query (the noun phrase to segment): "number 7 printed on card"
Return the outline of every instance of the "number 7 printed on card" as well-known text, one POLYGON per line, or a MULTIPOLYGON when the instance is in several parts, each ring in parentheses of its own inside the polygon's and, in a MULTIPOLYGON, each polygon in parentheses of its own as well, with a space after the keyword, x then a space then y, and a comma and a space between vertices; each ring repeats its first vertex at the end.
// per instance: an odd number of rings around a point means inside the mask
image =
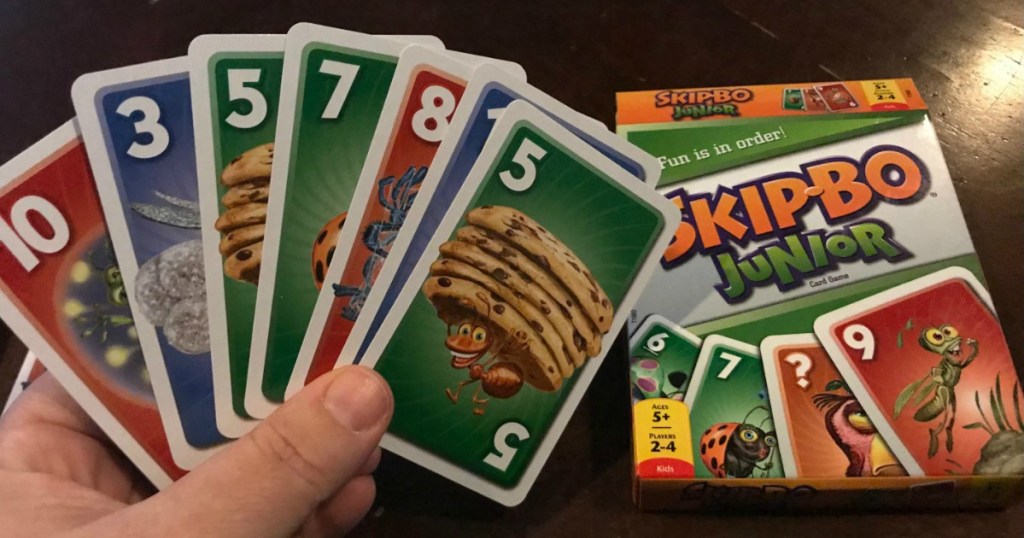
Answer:
MULTIPOLYGON (((409 41, 373 36, 307 24, 297 24, 287 34, 279 115, 276 132, 268 203, 265 210, 266 225, 262 250, 249 259, 260 265, 246 392, 246 409, 253 417, 264 418, 282 401, 317 297, 330 262, 328 250, 316 251, 319 243, 334 244, 342 226, 400 55, 409 41)), ((440 46, 435 38, 424 42, 440 46)), ((239 212, 239 220, 248 217, 239 212)))
MULTIPOLYGON (((412 46, 403 51, 347 217, 350 224, 342 229, 336 244, 318 244, 318 248, 342 253, 342 258, 328 268, 324 286, 319 295, 288 389, 288 396, 333 367, 370 292, 376 278, 417 197, 469 79, 476 67, 468 63, 495 62, 490 59, 461 54, 458 61, 451 59, 451 53, 412 46)), ((525 73, 519 68, 513 74, 525 78, 525 73)), ((511 71, 519 66, 513 64, 503 67, 511 71)))

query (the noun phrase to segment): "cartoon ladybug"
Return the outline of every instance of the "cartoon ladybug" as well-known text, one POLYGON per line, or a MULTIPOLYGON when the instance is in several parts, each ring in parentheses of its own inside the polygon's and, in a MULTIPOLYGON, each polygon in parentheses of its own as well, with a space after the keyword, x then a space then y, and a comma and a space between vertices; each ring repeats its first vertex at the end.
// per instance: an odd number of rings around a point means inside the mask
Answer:
POLYGON ((312 249, 312 271, 315 285, 319 291, 322 288, 327 271, 334 254, 339 233, 347 218, 347 212, 343 212, 332 219, 323 226, 317 236, 312 249))
POLYGON ((777 439, 774 431, 765 432, 760 426, 773 419, 769 414, 758 427, 747 422, 753 412, 759 409, 769 412, 765 406, 755 406, 744 418, 742 423, 731 422, 715 424, 705 431, 701 438, 700 445, 701 458, 706 468, 718 478, 734 477, 739 478, 749 478, 755 469, 764 471, 762 478, 766 477, 772 466, 771 460, 777 444, 777 439), (767 461, 763 467, 756 464, 767 461))

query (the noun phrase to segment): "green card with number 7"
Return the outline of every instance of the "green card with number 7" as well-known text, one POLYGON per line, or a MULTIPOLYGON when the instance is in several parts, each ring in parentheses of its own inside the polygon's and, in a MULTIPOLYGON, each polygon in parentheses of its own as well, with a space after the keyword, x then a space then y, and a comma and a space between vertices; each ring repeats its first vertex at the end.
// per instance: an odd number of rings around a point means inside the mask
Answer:
POLYGON ((291 28, 286 36, 279 115, 274 138, 274 149, 247 162, 239 161, 237 182, 270 162, 269 199, 265 206, 241 205, 220 216, 223 230, 236 230, 262 220, 265 224, 262 243, 230 269, 240 278, 258 283, 244 406, 250 415, 264 419, 283 399, 323 279, 316 269, 318 261, 324 273, 332 258, 329 246, 335 244, 365 160, 401 53, 411 43, 441 48, 440 40, 428 37, 380 37, 302 23, 291 28))
POLYGON ((501 116, 475 164, 388 315, 361 363, 375 368, 389 381, 395 396, 395 415, 382 446, 505 505, 517 505, 525 496, 668 243, 679 209, 526 101, 514 101, 501 116), (585 322, 583 331, 574 329, 573 320, 585 322))
POLYGON ((719 335, 711 335, 705 338, 690 387, 686 394, 685 402, 690 410, 690 420, 694 452, 702 463, 695 463, 696 478, 778 478, 784 476, 766 382, 764 366, 758 349, 752 345, 719 335))

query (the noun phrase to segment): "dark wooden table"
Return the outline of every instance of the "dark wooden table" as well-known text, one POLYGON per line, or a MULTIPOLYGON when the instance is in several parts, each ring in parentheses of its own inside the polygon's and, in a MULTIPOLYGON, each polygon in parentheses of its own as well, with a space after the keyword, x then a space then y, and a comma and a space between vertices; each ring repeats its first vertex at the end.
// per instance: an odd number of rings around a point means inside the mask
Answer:
MULTIPOLYGON (((1019 362, 1024 356, 1024 293, 1020 290, 1024 268, 1024 123, 1020 109, 1024 103, 1024 9, 1019 0, 946 2, 908 1, 775 3, 750 0, 627 2, 375 2, 195 0, 6 0, 0 10, 0 161, 5 161, 72 116, 69 88, 82 73, 183 54, 192 38, 203 33, 284 32, 294 22, 309 21, 371 33, 436 34, 452 49, 510 59, 522 64, 534 84, 580 111, 613 125, 615 91, 640 89, 912 76, 927 99, 976 246, 1011 347, 1019 362)), ((915 536, 1024 535, 1024 510, 1017 508, 1004 513, 768 516, 757 515, 646 514, 635 509, 630 498, 629 417, 624 389, 625 367, 616 361, 606 362, 524 505, 506 510, 396 457, 387 457, 378 472, 379 506, 359 529, 365 534, 498 536, 532 534, 555 536, 676 535, 915 536)), ((4 327, 0 334, 0 400, 4 397, 25 350, 4 327)))

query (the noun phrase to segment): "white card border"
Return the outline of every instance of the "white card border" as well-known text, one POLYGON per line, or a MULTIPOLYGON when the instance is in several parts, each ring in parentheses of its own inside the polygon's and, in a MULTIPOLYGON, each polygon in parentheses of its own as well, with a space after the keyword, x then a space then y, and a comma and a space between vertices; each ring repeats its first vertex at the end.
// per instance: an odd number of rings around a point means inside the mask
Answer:
POLYGON ((0 412, 0 417, 6 414, 11 407, 14 401, 24 390, 24 384, 27 380, 34 366, 39 361, 30 350, 24 357, 22 365, 17 374, 9 392, 7 399, 3 408, 0 412))
MULTIPOLYGON (((542 433, 542 439, 532 459, 527 465, 518 483, 510 488, 502 488, 439 457, 389 433, 385 434, 380 446, 506 506, 516 506, 524 500, 590 383, 618 335, 639 295, 675 231, 674 224, 678 218, 678 208, 660 194, 640 183, 631 175, 531 104, 518 100, 510 104, 496 124, 478 159, 430 242, 426 252, 436 252, 439 245, 451 235, 511 131, 523 122, 530 123, 588 162, 599 167, 604 174, 655 210, 662 212, 663 228, 617 309, 610 329, 603 337, 601 354, 587 361, 547 431, 542 433)), ((420 284, 426 277, 433 257, 425 257, 420 260, 367 352, 364 366, 373 367, 415 296, 420 292, 420 284)))

